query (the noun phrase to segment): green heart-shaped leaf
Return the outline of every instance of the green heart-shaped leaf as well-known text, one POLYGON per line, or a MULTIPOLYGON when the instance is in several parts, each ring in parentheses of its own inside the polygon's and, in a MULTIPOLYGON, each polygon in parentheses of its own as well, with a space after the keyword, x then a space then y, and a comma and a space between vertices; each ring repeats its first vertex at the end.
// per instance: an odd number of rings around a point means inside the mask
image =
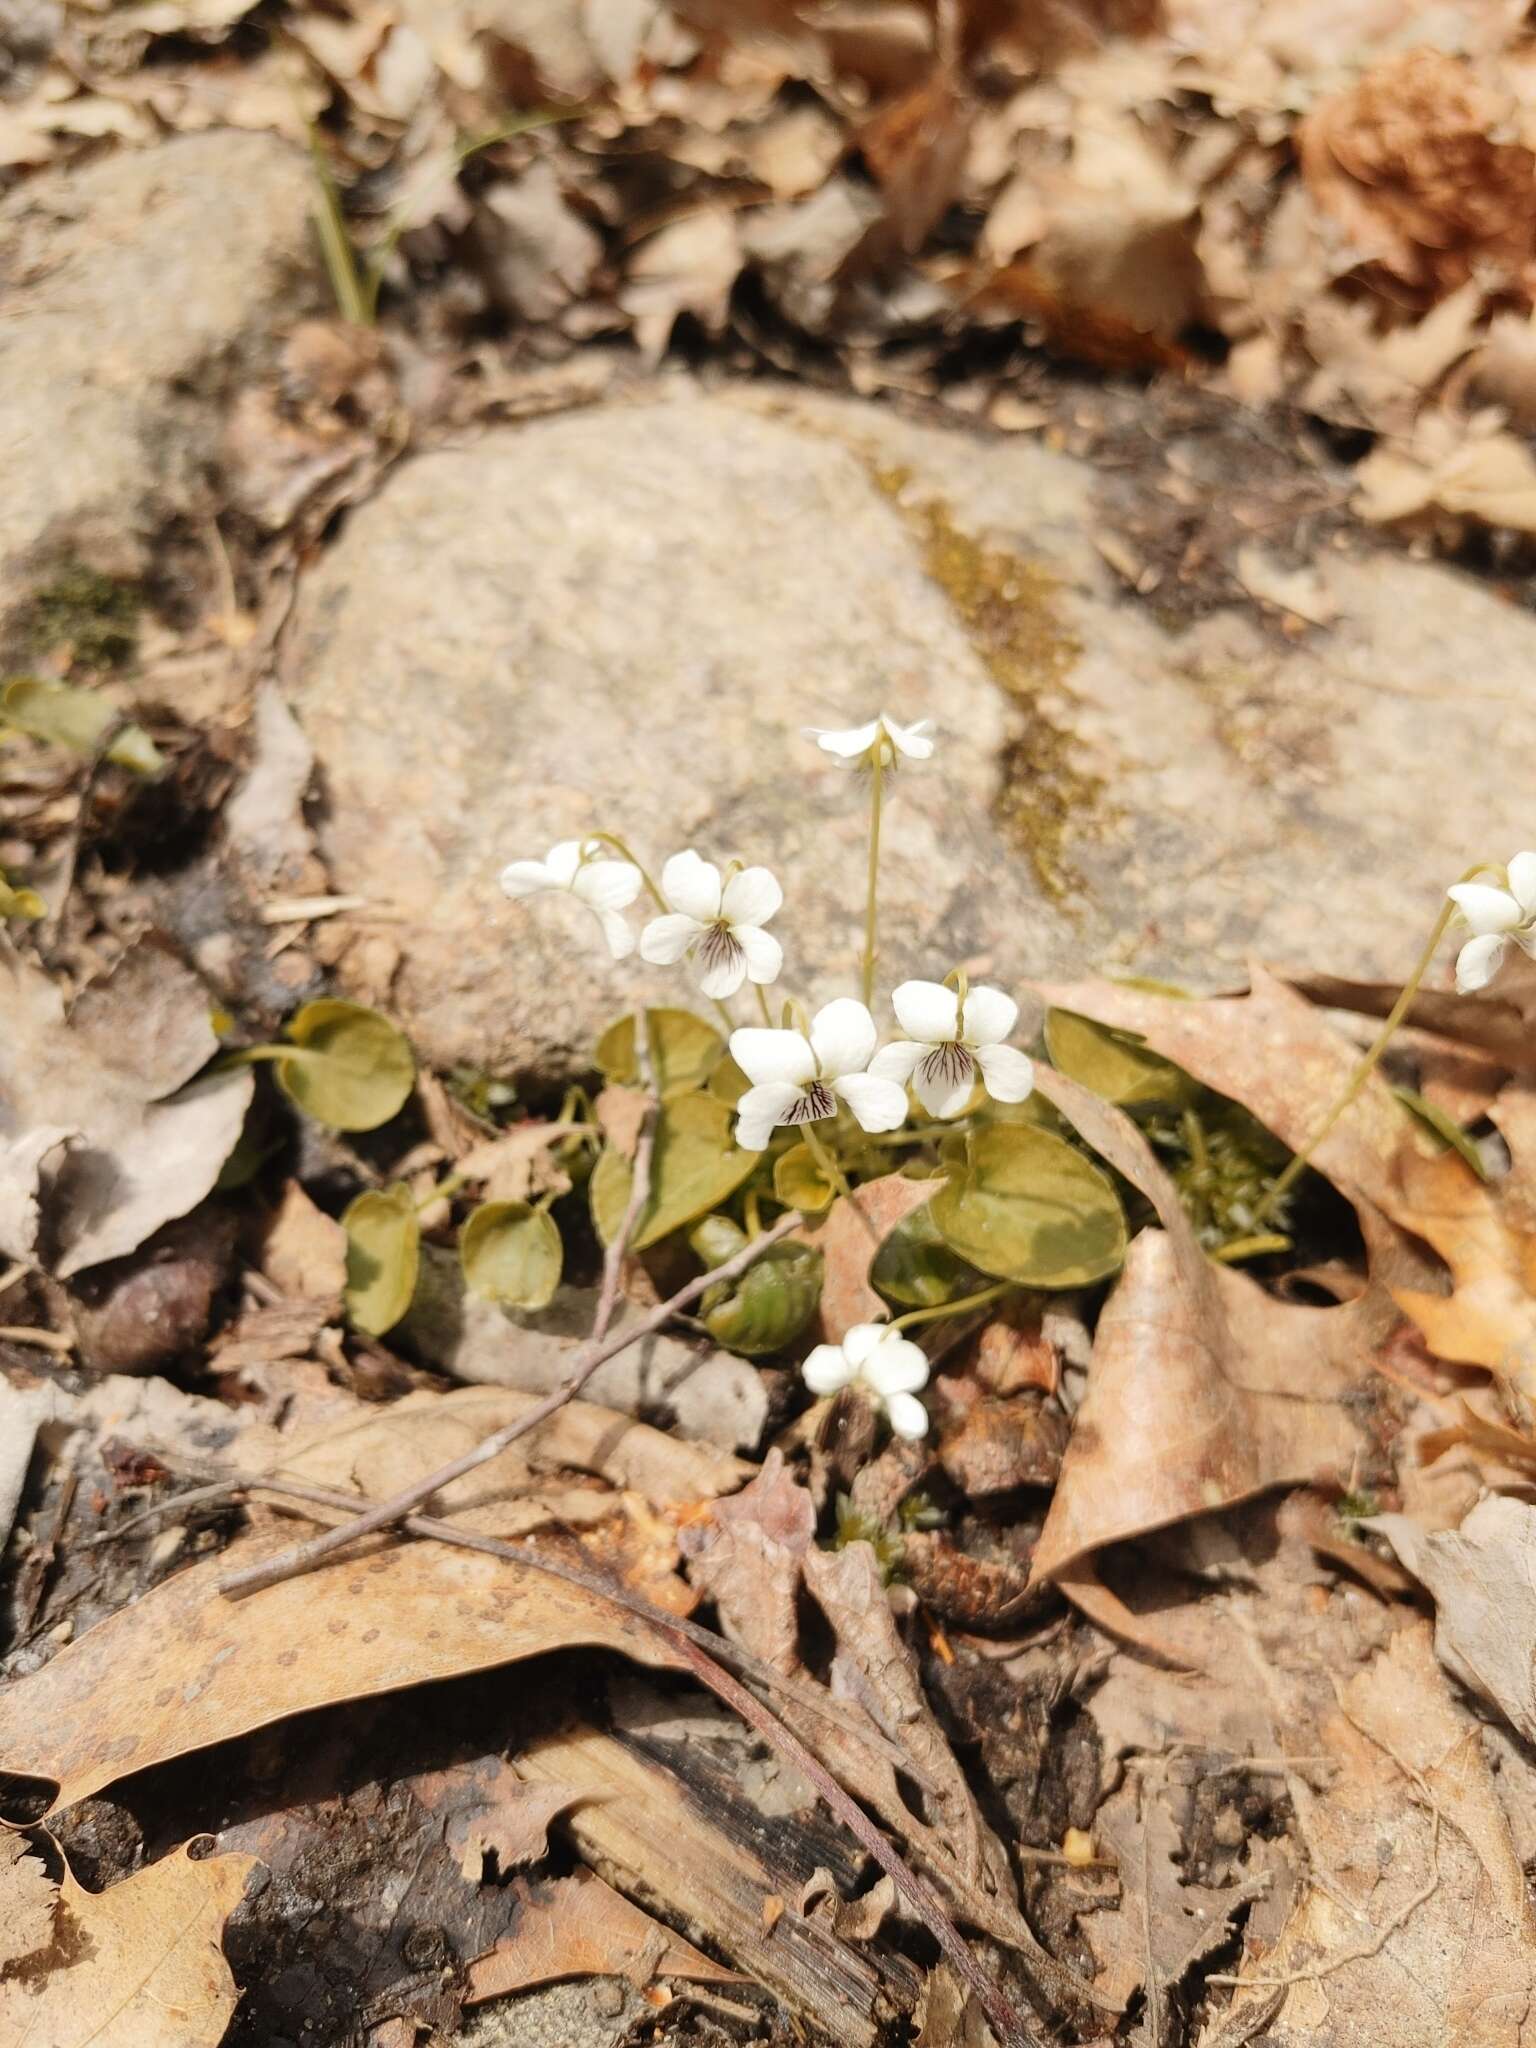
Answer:
POLYGON ((409 1043, 395 1025, 375 1011, 347 1001, 326 998, 305 1004, 286 1027, 294 1046, 282 1048, 275 1064, 279 1084, 295 1105, 323 1124, 342 1131, 369 1131, 387 1122, 402 1108, 415 1083, 415 1062, 409 1043))
MULTIPOLYGON (((725 1050, 721 1033, 690 1012, 661 1007, 646 1012, 654 1085, 663 1102, 705 1086, 725 1050)), ((633 1085, 640 1079, 635 1050, 635 1017, 628 1013, 609 1026, 598 1041, 595 1053, 597 1064, 610 1084, 633 1085)))
POLYGON ((1066 1141, 1029 1125, 999 1124, 978 1130, 971 1138, 967 1159, 932 1199, 928 1213, 949 1247, 983 1274, 1052 1289, 1085 1284, 1116 1270, 1123 1261, 1126 1244, 1123 1210, 1110 1179, 1066 1141))
POLYGON ((882 1242, 870 1268, 870 1280, 879 1293, 904 1306, 932 1307, 978 1291, 984 1284, 983 1276, 945 1242, 934 1222, 930 1205, 925 1205, 901 1220, 882 1242))
POLYGON ((773 1182, 775 1199, 804 1213, 818 1213, 829 1205, 837 1190, 825 1177, 810 1148, 802 1142, 780 1155, 774 1163, 773 1182))
POLYGON ((350 1319, 356 1327, 373 1336, 382 1336, 405 1316, 415 1291, 420 1259, 420 1229, 415 1205, 406 1187, 398 1186, 362 1193, 348 1207, 341 1219, 347 1238, 346 1303, 350 1319))
POLYGON ((516 1200, 487 1202, 473 1211, 462 1229, 459 1244, 461 1265, 469 1291, 483 1299, 532 1311, 547 1306, 558 1288, 563 1270, 563 1244, 557 1227, 547 1211, 516 1200))
POLYGON ((1136 1034, 1113 1029, 1072 1011, 1052 1008, 1047 1014, 1043 1033, 1052 1064, 1104 1100, 1122 1106, 1149 1104, 1174 1105, 1191 1099, 1197 1087, 1181 1069, 1152 1052, 1136 1034))
MULTIPOLYGON (((630 1241, 632 1250, 642 1250, 719 1206, 756 1168, 760 1155, 738 1149, 731 1140, 731 1110, 707 1093, 690 1093, 665 1104, 659 1116, 652 1165, 650 1195, 630 1241)), ((611 1147, 603 1151, 592 1174, 588 1193, 594 1222, 603 1243, 612 1243, 621 1227, 632 1184, 631 1164, 611 1147)))
MULTIPOLYGON (((60 683, 17 677, 0 689, 0 720, 34 737, 87 756, 96 755, 110 730, 122 720, 119 710, 95 692, 60 683)), ((166 758, 139 725, 130 723, 117 733, 106 750, 107 759, 141 776, 154 777, 166 767, 166 758)))

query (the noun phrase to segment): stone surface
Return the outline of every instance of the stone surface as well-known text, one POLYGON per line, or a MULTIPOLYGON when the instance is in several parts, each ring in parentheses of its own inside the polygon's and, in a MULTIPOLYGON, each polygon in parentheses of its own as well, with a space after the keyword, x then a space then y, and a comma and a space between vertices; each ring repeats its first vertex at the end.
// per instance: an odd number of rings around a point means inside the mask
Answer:
POLYGON ((314 296, 319 280, 308 227, 309 177, 301 155, 270 136, 229 131, 173 140, 143 152, 116 152, 93 164, 44 174, 23 183, 0 206, 0 522, 0 621, 56 561, 75 557, 108 574, 137 577, 150 565, 150 542, 169 520, 203 505, 200 483, 216 446, 223 397, 246 350, 267 344, 314 296))
POLYGON ((1338 618, 1294 637, 1256 608, 1227 610, 1174 634, 1110 572, 1095 546, 1094 473, 1034 442, 912 426, 874 406, 749 388, 708 395, 676 385, 646 400, 527 425, 408 462, 350 522, 301 592, 286 683, 321 765, 335 884, 397 914, 403 1015, 430 1057, 544 1072, 583 1062, 596 1028, 640 993, 681 995, 683 971, 610 965, 582 911, 565 899, 508 904, 495 884, 501 864, 593 827, 620 831, 655 865, 677 848, 771 864, 783 878, 786 987, 817 1002, 852 986, 860 940, 865 822, 861 785, 798 736, 802 724, 850 724, 878 706, 940 722, 936 760, 902 771, 886 816, 882 982, 967 963, 974 979, 1105 967, 1209 988, 1233 981, 1253 953, 1289 965, 1395 978, 1408 971, 1446 883, 1477 857, 1504 858, 1533 835, 1527 768, 1536 740, 1536 623, 1469 576, 1382 552, 1330 553, 1322 568, 1338 618))

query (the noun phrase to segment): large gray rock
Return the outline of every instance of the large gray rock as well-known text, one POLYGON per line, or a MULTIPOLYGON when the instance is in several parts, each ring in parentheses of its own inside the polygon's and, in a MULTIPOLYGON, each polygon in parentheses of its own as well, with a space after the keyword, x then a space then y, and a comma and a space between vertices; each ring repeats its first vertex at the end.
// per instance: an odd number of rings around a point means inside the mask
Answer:
POLYGON ((150 566, 152 542, 172 518, 203 507, 201 481, 217 443, 222 403, 250 351, 265 344, 315 293, 316 275, 307 222, 310 180, 301 155, 270 136, 226 131, 181 139, 38 176, 17 188, 0 209, 0 621, 64 560, 78 560, 113 576, 138 577, 150 566))
POLYGON ((1536 623, 1459 573, 1376 553, 1329 558, 1336 621, 1296 643, 1256 610, 1222 613, 1173 636, 1109 572, 1094 544, 1091 470, 1033 443, 914 427, 853 401, 681 392, 530 425, 409 462, 358 512, 301 593, 288 683, 324 773, 335 883, 397 913, 403 1013, 430 1055, 516 1069, 581 1062, 596 1028, 639 993, 680 992, 682 971, 610 964, 570 902, 505 903, 495 884, 502 863, 596 826, 621 831, 655 864, 680 847, 771 864, 785 881, 786 986, 816 1002, 856 985, 866 824, 860 785, 799 736, 801 725, 852 723, 879 707, 940 722, 937 758, 902 772, 887 814, 882 982, 967 965, 999 980, 1099 966, 1218 986, 1255 953, 1293 965, 1396 977, 1408 969, 1447 882, 1480 854, 1502 858, 1533 837, 1527 766, 1536 744, 1536 623))

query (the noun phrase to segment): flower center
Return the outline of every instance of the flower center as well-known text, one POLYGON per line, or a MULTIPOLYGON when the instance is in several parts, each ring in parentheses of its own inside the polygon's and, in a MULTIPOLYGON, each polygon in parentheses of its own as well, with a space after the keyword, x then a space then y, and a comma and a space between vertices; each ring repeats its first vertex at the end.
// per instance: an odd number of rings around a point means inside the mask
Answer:
POLYGON ((707 972, 725 966, 734 966, 744 958, 744 952, 730 925, 722 919, 707 926, 698 942, 698 952, 700 963, 707 972))
POLYGON ((925 1081, 938 1082, 950 1087, 956 1087, 974 1077, 975 1063, 971 1053, 963 1044, 956 1040, 937 1045, 921 1061, 921 1073, 925 1081))
POLYGON ((836 1114, 837 1106, 832 1090, 822 1081, 816 1080, 806 1085, 804 1091, 785 1113, 781 1121, 787 1125, 799 1125, 831 1117, 836 1114))

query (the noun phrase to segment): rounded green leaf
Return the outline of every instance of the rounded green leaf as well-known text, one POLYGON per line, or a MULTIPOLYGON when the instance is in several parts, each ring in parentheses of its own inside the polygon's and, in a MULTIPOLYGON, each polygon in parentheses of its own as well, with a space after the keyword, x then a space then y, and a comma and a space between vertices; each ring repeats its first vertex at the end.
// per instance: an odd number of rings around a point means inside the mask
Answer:
POLYGON ((420 1255, 420 1228, 414 1203, 406 1187, 395 1187, 362 1193, 348 1207, 341 1219, 347 1238, 346 1303, 350 1319, 356 1327, 373 1336, 382 1336, 405 1316, 415 1291, 420 1255))
POLYGON ((703 1218, 689 1233, 689 1244, 703 1267, 708 1270, 721 1265, 743 1249, 748 1241, 746 1232, 730 1217, 720 1214, 712 1214, 703 1218))
POLYGON ((547 1211, 516 1200, 487 1202, 474 1210, 464 1225, 459 1244, 461 1265, 469 1291, 480 1298, 531 1311, 548 1306, 559 1285, 563 1268, 563 1244, 557 1227, 547 1211))
POLYGON ((711 1336, 725 1348, 752 1358, 780 1351, 795 1340, 808 1325, 820 1300, 824 1262, 820 1252, 806 1245, 784 1242, 771 1246, 745 1273, 708 1291, 701 1302, 701 1317, 711 1336))
POLYGON ((978 1291, 984 1284, 984 1277, 944 1241, 930 1213, 931 1205, 925 1205, 904 1218, 883 1240, 870 1269, 870 1280, 879 1293, 903 1306, 933 1307, 978 1291))
POLYGON ((708 1086, 710 1094, 734 1109, 750 1084, 746 1075, 727 1052, 718 1062, 710 1074, 708 1086))
MULTIPOLYGON (((704 1087, 725 1050, 720 1032, 690 1012, 659 1007, 646 1011, 654 1082, 662 1101, 704 1087)), ((635 1017, 626 1013, 605 1030, 595 1048, 596 1063, 610 1084, 635 1085, 640 1079, 635 1050, 635 1017)))
MULTIPOLYGON (((16 677, 0 691, 0 720, 34 737, 87 756, 96 754, 108 733, 121 722, 122 713, 98 693, 56 682, 16 677)), ((140 726, 130 723, 117 733, 106 750, 106 759, 147 778, 160 774, 167 760, 140 726)))
POLYGON ((1066 1141, 1032 1126, 1011 1124, 986 1127, 972 1136, 966 1164, 957 1169, 928 1205, 933 1222, 950 1248, 984 1274, 1044 1288, 1080 1286, 1114 1271, 1123 1261, 1126 1245, 1124 1215, 1110 1179, 1066 1141))
POLYGON ((320 999, 304 1005, 286 1027, 294 1049, 285 1048, 276 1066, 278 1082, 295 1105, 320 1122, 343 1131, 368 1131, 386 1123, 402 1108, 415 1083, 415 1064, 409 1043, 394 1024, 370 1008, 338 999, 320 999))
MULTIPOLYGON (((731 1140, 731 1110, 707 1093, 690 1093, 665 1104, 658 1119, 649 1198, 631 1239, 631 1249, 642 1250, 719 1206, 756 1168, 760 1155, 740 1150, 731 1140)), ((600 1156, 588 1187, 593 1219, 603 1243, 611 1243, 619 1231, 629 1198, 632 1178, 630 1163, 610 1147, 600 1156)))
POLYGON ((1179 1103, 1192 1097, 1196 1086, 1180 1068, 1152 1052, 1136 1034, 1109 1027, 1072 1011, 1052 1008, 1047 1014, 1044 1029, 1045 1043, 1053 1065, 1103 1099, 1121 1106, 1179 1103))
POLYGON ((809 1147, 802 1142, 780 1155, 774 1163, 773 1182, 775 1199, 804 1213, 817 1213, 828 1206, 836 1193, 835 1187, 827 1180, 809 1147))

